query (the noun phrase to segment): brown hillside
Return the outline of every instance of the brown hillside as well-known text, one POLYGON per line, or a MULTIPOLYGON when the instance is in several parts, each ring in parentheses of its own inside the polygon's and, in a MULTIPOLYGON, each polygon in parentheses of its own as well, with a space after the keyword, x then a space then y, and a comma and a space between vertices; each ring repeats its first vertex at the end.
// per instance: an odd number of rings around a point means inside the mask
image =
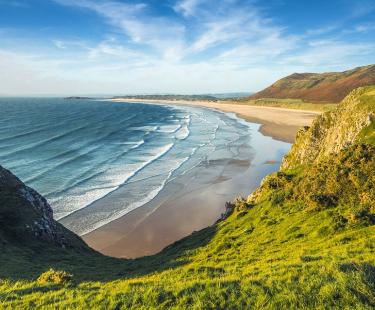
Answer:
POLYGON ((270 98, 289 99, 300 99, 311 102, 339 102, 351 92, 354 89, 358 87, 373 85, 375 84, 375 65, 367 65, 369 66, 360 67, 350 70, 342 72, 334 72, 318 74, 319 73, 296 73, 281 79, 269 87, 251 96, 250 99, 270 98))

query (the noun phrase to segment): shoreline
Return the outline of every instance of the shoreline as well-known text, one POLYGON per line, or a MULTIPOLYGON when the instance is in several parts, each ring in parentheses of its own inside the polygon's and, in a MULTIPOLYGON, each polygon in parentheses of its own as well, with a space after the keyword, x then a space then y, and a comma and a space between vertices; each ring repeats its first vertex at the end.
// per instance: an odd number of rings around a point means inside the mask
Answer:
MULTIPOLYGON (((196 231, 202 229, 215 223, 220 216, 225 210, 225 201, 231 201, 240 195, 245 197, 258 187, 261 181, 265 176, 279 168, 281 159, 280 144, 284 149, 281 153, 285 154, 291 145, 274 139, 276 133, 271 131, 269 135, 262 133, 269 128, 264 119, 270 115, 265 113, 262 118, 248 124, 253 127, 252 139, 256 143, 260 141, 260 146, 256 150, 253 159, 250 154, 246 161, 237 162, 233 160, 226 167, 228 175, 223 174, 215 180, 208 183, 199 183, 199 188, 195 188, 190 185, 194 179, 184 178, 177 184, 172 184, 166 187, 165 191, 144 205, 82 237, 91 247, 106 255, 124 258, 135 258, 155 254, 167 246, 196 231)), ((218 110, 222 113, 235 113, 238 118, 250 121, 248 117, 243 116, 235 111, 224 111, 215 107, 188 103, 182 104, 218 110)), ((272 120, 270 123, 277 129, 285 125, 285 119, 281 124, 272 120)), ((287 132, 293 130, 293 134, 297 133, 296 125, 287 128, 287 132)), ((202 169, 206 175, 211 170, 202 169)), ((159 104, 165 104, 165 102, 151 102, 159 104)), ((282 135, 285 141, 286 136, 284 131, 282 135)), ((286 109, 280 109, 286 112, 290 111, 286 109)), ((276 112, 281 112, 277 107, 276 112)), ((211 168, 216 169, 221 166, 211 168)))
POLYGON ((323 112, 273 107, 257 106, 229 103, 221 101, 216 102, 206 101, 197 101, 177 100, 173 101, 167 100, 153 100, 125 99, 109 99, 106 101, 120 102, 161 104, 178 106, 180 105, 196 107, 203 107, 217 110, 226 113, 235 113, 240 118, 252 123, 261 124, 259 130, 263 135, 271 137, 277 140, 289 143, 294 143, 297 132, 301 127, 310 125, 315 118, 323 112))

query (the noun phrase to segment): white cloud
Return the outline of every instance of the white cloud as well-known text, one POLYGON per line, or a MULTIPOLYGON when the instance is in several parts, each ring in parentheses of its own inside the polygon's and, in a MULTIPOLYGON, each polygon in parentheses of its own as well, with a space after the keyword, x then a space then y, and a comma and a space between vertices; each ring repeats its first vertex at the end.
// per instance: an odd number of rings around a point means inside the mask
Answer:
POLYGON ((82 7, 93 11, 105 18, 107 22, 116 28, 120 29, 133 43, 141 44, 150 46, 155 49, 160 53, 164 54, 164 50, 168 55, 168 46, 176 44, 181 45, 183 42, 183 38, 185 30, 185 26, 181 25, 159 16, 148 15, 147 10, 147 5, 143 3, 132 4, 114 1, 104 1, 98 2, 90 0, 54 0, 63 5, 75 6, 82 7))
MULTIPOLYGON (((296 71, 317 71, 345 68, 362 64, 375 53, 374 45, 367 43, 349 43, 342 39, 330 37, 332 29, 328 27, 309 31, 303 35, 291 35, 284 27, 268 17, 254 5, 234 0, 178 1, 173 8, 178 13, 173 16, 160 16, 153 14, 148 5, 142 3, 101 0, 53 0, 61 4, 88 10, 97 13, 110 27, 104 28, 102 37, 95 40, 82 38, 74 40, 61 37, 41 43, 39 51, 21 52, 21 47, 28 43, 17 44, 17 39, 12 39, 15 48, 0 49, 0 79, 2 83, 1 92, 21 94, 56 93, 64 94, 168 92, 191 93, 236 91, 254 91, 266 86, 278 78, 296 71), (209 9, 213 2, 215 9, 209 9)), ((6 32, 0 31, 0 36, 7 36, 6 32)), ((364 26, 357 30, 366 31, 364 26)))
POLYGON ((181 0, 183 1, 178 1, 174 7, 173 7, 176 12, 180 13, 186 17, 187 17, 191 16, 195 14, 198 7, 201 4, 202 0, 181 0))
POLYGON ((305 70, 314 71, 340 70, 354 67, 360 64, 364 65, 363 60, 370 58, 375 52, 375 44, 371 43, 349 43, 332 39, 328 40, 318 40, 309 42, 308 47, 301 51, 297 51, 292 54, 282 58, 281 61, 286 64, 293 64, 302 68, 305 70))
POLYGON ((54 40, 53 42, 56 47, 60 49, 65 49, 66 47, 63 41, 59 40, 54 40))
POLYGON ((367 33, 371 31, 375 31, 375 24, 373 23, 367 23, 365 24, 361 24, 357 25, 352 29, 347 32, 351 33, 367 33))

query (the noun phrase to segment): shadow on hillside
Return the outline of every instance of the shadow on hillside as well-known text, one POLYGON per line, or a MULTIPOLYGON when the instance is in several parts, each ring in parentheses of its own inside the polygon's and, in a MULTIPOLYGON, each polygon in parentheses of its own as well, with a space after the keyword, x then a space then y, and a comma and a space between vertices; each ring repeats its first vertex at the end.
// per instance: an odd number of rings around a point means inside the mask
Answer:
POLYGON ((105 256, 93 251, 80 251, 64 250, 54 247, 52 248, 40 243, 32 249, 28 246, 9 246, 0 243, 0 279, 8 279, 13 281, 22 280, 36 280, 40 274, 51 268, 58 270, 63 270, 73 274, 75 283, 86 281, 109 281, 143 276, 155 272, 160 272, 165 270, 172 269, 187 264, 190 260, 188 252, 193 251, 208 244, 215 234, 217 228, 214 226, 206 228, 180 240, 169 246, 159 253, 155 255, 136 259, 120 259, 105 256))

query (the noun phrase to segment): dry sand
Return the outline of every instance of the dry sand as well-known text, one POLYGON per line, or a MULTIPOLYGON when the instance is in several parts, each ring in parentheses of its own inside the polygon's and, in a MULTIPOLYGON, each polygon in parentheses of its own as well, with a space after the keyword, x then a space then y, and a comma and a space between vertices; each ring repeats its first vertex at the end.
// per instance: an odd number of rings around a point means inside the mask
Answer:
POLYGON ((160 100, 150 100, 120 99, 113 99, 110 101, 123 102, 142 102, 163 104, 180 105, 197 106, 211 108, 226 112, 231 112, 244 119, 250 122, 261 124, 260 132, 267 136, 270 136, 278 140, 286 142, 293 143, 298 129, 303 126, 310 125, 313 120, 321 112, 272 107, 255 106, 222 102, 200 101, 190 101, 178 100, 174 101, 160 100))
MULTIPOLYGON (((213 224, 224 210, 225 201, 230 200, 239 195, 245 196, 258 187, 263 177, 273 171, 277 170, 280 163, 271 157, 266 157, 271 153, 267 148, 276 148, 276 144, 280 142, 267 138, 267 145, 260 148, 253 159, 249 153, 249 159, 242 162, 231 160, 225 166, 227 171, 209 183, 202 181, 202 175, 186 176, 176 183, 172 183, 165 188, 162 194, 157 196, 153 201, 98 229, 84 236, 84 240, 93 248, 107 255, 118 257, 133 258, 153 254, 158 252, 168 245, 198 230, 213 224)), ((151 103, 198 106, 212 108, 227 112, 232 112, 251 122, 261 124, 258 135, 266 135, 281 141, 292 143, 298 129, 302 126, 309 125, 318 113, 278 108, 248 106, 227 103, 179 101, 168 102, 166 101, 146 100, 151 103)), ((201 168, 205 175, 215 172, 224 165, 201 168)), ((131 100, 115 100, 128 102, 131 100)), ((132 102, 143 102, 138 100, 132 102)))

